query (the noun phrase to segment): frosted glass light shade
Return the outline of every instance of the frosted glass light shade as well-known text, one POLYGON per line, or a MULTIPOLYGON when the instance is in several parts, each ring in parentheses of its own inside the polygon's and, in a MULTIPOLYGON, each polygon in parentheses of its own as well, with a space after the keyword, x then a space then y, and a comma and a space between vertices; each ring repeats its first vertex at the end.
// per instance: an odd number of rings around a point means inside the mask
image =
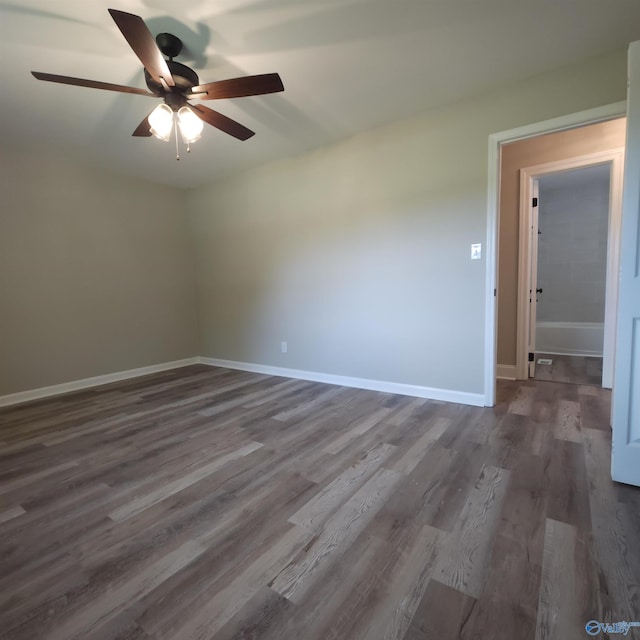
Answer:
POLYGON ((178 124, 184 144, 192 143, 200 139, 203 128, 203 123, 201 119, 193 113, 193 111, 187 107, 181 107, 178 111, 178 124))
POLYGON ((172 132, 173 124, 173 111, 167 104, 160 104, 148 117, 151 133, 158 138, 164 141, 168 141, 172 132))

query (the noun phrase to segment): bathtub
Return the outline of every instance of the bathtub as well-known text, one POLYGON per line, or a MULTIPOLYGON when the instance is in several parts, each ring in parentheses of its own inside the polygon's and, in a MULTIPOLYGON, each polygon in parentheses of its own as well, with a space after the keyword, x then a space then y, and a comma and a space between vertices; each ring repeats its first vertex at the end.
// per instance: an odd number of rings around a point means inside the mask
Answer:
POLYGON ((603 353, 604 333, 604 323, 555 322, 547 321, 539 321, 536 325, 536 352, 560 355, 572 355, 598 357, 602 357, 603 353))

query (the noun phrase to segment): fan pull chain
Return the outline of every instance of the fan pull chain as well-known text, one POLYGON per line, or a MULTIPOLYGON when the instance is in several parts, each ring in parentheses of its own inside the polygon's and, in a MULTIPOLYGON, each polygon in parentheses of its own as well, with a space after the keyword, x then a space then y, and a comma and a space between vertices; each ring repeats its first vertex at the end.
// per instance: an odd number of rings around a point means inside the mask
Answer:
POLYGON ((176 144, 176 160, 179 161, 180 159, 178 141, 178 136, 177 127, 174 123, 175 140, 176 144))

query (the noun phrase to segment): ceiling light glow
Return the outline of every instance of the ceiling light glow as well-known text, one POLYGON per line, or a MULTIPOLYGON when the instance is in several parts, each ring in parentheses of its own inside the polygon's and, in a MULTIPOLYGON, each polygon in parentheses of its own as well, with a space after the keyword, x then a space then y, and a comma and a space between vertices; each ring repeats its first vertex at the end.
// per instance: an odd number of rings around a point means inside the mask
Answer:
POLYGON ((166 104, 160 104, 148 117, 151 133, 158 138, 164 141, 168 141, 170 137, 173 127, 173 110, 166 104))
POLYGON ((189 107, 181 107, 177 113, 177 118, 178 124, 183 141, 185 144, 189 144, 200 139, 203 129, 203 122, 189 107))

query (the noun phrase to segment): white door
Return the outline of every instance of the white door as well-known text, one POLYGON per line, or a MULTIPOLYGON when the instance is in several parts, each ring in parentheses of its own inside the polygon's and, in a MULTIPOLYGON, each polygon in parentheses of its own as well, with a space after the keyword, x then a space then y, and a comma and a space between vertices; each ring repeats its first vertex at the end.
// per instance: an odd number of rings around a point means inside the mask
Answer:
POLYGON ((538 179, 532 179, 532 187, 530 245, 531 249, 530 254, 531 263, 530 268, 529 295, 529 311, 528 366, 529 378, 535 378, 535 344, 537 312, 537 281, 538 261, 539 197, 539 184, 538 179))
POLYGON ((616 351, 613 392, 613 419, 612 478, 620 482, 640 486, 640 42, 634 42, 629 46, 628 65, 627 135, 624 180, 621 237, 619 294, 616 351))

